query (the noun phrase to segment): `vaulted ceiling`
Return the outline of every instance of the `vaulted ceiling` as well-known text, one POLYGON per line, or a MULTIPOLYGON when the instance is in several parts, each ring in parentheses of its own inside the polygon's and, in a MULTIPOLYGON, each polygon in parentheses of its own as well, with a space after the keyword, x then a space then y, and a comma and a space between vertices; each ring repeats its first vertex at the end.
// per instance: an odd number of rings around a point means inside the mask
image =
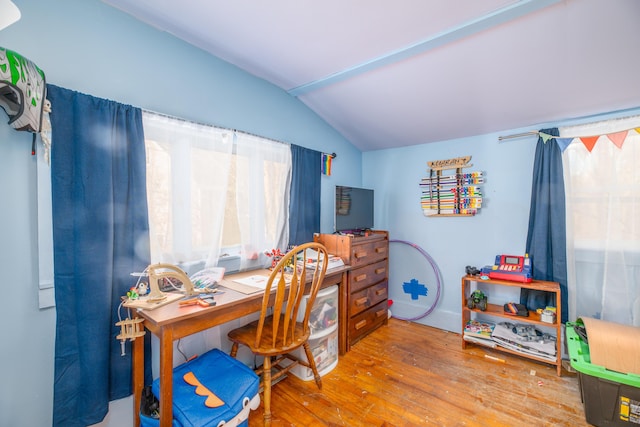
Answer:
POLYGON ((634 0, 325 0, 321 1, 289 0, 254 1, 242 0, 105 0, 102 1, 270 82, 298 98, 362 151, 413 145, 501 131, 640 107, 640 1, 634 0))

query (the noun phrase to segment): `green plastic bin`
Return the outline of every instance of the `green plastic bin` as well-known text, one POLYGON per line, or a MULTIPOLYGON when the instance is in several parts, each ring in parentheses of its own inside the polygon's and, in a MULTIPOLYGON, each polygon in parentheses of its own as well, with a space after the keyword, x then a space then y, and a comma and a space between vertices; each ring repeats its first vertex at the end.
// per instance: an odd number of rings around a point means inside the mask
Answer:
POLYGON ((640 375, 611 371, 602 366, 592 364, 590 360, 589 346, 574 329, 576 326, 583 327, 583 324, 579 318, 577 322, 567 322, 565 331, 568 350, 571 365, 578 373, 579 384, 587 422, 598 427, 612 426, 635 427, 640 427, 640 375))

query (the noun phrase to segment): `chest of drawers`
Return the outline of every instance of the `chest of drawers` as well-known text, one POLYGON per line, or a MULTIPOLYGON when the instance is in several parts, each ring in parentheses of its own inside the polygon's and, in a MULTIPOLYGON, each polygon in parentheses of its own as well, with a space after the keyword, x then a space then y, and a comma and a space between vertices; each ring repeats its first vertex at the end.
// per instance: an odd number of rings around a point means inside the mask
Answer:
POLYGON ((384 231, 371 231, 368 235, 360 236, 329 234, 317 234, 314 239, 324 245, 330 253, 341 257, 349 269, 347 273, 347 283, 342 291, 345 304, 345 312, 340 319, 345 327, 347 351, 354 344, 369 333, 382 325, 386 324, 388 319, 388 256, 389 248, 388 233, 384 231))

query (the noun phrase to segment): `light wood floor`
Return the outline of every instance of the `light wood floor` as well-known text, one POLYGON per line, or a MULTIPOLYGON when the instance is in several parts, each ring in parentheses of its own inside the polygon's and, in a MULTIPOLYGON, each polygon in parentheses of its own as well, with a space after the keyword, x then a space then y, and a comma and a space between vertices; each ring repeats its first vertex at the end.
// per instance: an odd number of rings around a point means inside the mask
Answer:
MULTIPOLYGON (((552 426, 587 426, 576 375, 563 371, 563 377, 556 376, 556 367, 476 346, 469 346, 462 351, 460 335, 410 322, 391 319, 388 326, 383 326, 352 347, 351 351, 339 359, 338 367, 323 377, 323 389, 319 391, 314 382, 306 382, 290 376, 274 386, 272 396, 273 426, 552 426), (485 358, 485 354, 502 359, 504 363, 485 358)), ((257 427, 263 425, 262 406, 250 414, 249 427, 257 427)))

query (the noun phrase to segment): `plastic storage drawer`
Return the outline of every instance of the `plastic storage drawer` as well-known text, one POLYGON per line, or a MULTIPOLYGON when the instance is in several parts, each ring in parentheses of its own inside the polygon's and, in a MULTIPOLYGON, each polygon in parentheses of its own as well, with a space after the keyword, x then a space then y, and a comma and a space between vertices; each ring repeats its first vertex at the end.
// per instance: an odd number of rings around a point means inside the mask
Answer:
MULTIPOLYGON (((335 325, 310 337, 309 342, 310 348, 315 360, 316 367, 320 376, 324 376, 336 367, 338 362, 338 328, 336 323, 335 325)), ((299 378, 305 381, 310 381, 314 379, 311 369, 301 365, 298 365, 292 368, 290 372, 299 378)), ((302 347, 301 347, 292 352, 296 357, 306 360, 306 356, 302 347)))
MULTIPOLYGON (((336 325, 338 321, 338 286, 334 285, 320 290, 317 295, 310 315, 309 322, 311 337, 336 325)), ((307 298, 302 300, 300 309, 298 315, 298 321, 302 321, 307 302, 307 298)))

